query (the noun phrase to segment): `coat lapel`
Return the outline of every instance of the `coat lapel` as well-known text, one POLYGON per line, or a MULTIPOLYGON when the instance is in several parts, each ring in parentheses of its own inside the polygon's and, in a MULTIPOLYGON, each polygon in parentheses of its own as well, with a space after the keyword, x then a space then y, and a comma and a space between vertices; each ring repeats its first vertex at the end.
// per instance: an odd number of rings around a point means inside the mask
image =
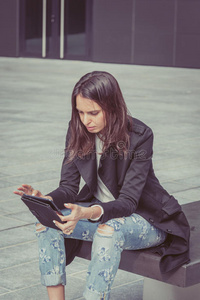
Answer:
POLYGON ((83 158, 84 159, 77 158, 75 162, 80 173, 82 177, 92 193, 96 190, 97 184, 97 170, 96 157, 95 150, 88 155, 83 158))
POLYGON ((98 173, 101 179, 106 186, 112 194, 116 200, 119 194, 118 190, 117 167, 117 161, 118 155, 116 151, 112 148, 110 148, 109 151, 108 151, 101 156, 98 173))
MULTIPOLYGON (((117 166, 118 157, 117 153, 114 149, 110 148, 109 151, 108 151, 101 156, 98 172, 99 175, 101 179, 108 189, 112 194, 115 199, 118 197, 119 193, 118 189, 117 166)), ((89 188, 90 192, 93 193, 96 191, 97 185, 97 171, 96 154, 94 150, 93 152, 82 159, 76 159, 75 163, 77 166, 82 177, 89 188)))

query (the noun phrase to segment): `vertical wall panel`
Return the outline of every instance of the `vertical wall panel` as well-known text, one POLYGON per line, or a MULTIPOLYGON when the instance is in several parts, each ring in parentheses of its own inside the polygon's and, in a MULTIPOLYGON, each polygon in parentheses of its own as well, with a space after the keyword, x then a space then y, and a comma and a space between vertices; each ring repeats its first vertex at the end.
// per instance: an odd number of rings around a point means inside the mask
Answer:
POLYGON ((134 60, 134 64, 156 65, 173 66, 173 56, 174 34, 174 14, 175 8, 174 1, 166 0, 136 0, 136 9, 135 13, 136 17, 135 24, 135 37, 134 60))
POLYGON ((177 26, 176 49, 176 58, 175 65, 179 67, 193 67, 200 68, 200 1, 196 1, 190 0, 191 1, 178 0, 177 19, 177 26))
POLYGON ((19 0, 0 0, 0 55, 3 56, 7 56, 14 57, 19 55, 19 51, 18 47, 19 41, 19 0))
POLYGON ((132 8, 133 0, 120 1, 122 0, 102 0, 100 1, 94 1, 93 8, 93 61, 112 62, 127 63, 131 63, 131 49, 132 41, 131 37, 132 27, 132 8))

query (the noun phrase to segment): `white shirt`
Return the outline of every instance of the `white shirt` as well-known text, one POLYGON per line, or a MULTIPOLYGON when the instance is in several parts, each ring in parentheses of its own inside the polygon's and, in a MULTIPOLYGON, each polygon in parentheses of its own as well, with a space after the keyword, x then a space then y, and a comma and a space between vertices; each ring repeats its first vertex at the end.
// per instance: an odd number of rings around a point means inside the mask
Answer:
MULTIPOLYGON (((96 135, 95 140, 96 151, 97 169, 97 189, 95 193, 94 194, 95 198, 102 202, 108 202, 114 200, 114 197, 102 181, 99 175, 98 174, 99 165, 103 147, 103 144, 100 138, 96 135)), ((90 219, 93 221, 97 221, 100 219, 104 212, 103 208, 99 205, 93 205, 93 206, 97 206, 101 208, 101 216, 95 219, 90 219)))
POLYGON ((97 190, 94 194, 95 198, 102 202, 107 202, 115 200, 112 194, 111 193, 102 181, 99 175, 98 174, 99 165, 102 152, 103 146, 103 144, 100 138, 96 134, 95 141, 96 151, 97 169, 97 190))

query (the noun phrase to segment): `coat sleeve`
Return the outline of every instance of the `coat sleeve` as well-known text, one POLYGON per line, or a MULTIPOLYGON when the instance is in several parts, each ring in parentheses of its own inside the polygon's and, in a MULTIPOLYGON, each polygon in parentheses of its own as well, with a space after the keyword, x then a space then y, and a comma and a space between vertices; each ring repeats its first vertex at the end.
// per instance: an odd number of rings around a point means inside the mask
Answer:
POLYGON ((120 190, 119 196, 116 200, 106 203, 100 203, 104 210, 104 214, 102 217, 101 222, 104 223, 110 219, 115 218, 126 216, 129 216, 136 211, 139 201, 149 173, 150 167, 152 166, 153 144, 153 131, 147 127, 143 135, 139 135, 137 143, 135 147, 128 153, 128 157, 131 161, 127 169, 123 184, 120 190))
MULTIPOLYGON (((76 165, 73 161, 69 162, 67 162, 68 156, 68 154, 66 150, 65 155, 65 156, 63 160, 61 171, 61 177, 59 185, 59 187, 55 190, 49 193, 48 195, 52 197, 54 201, 58 208, 63 209, 64 207, 64 203, 72 203, 76 201, 78 192, 79 190, 80 179, 80 175, 79 171, 76 166, 76 165)), ((69 128, 67 133, 66 140, 66 149, 67 147, 68 142, 69 138, 70 130, 69 128)))

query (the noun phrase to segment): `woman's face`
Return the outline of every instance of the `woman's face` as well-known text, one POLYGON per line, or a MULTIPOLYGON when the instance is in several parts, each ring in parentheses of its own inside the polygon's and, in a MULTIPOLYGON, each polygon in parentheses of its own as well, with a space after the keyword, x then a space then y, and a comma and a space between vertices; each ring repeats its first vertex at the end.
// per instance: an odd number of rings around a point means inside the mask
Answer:
POLYGON ((79 94, 78 94, 76 98, 76 108, 78 112, 81 121, 90 133, 98 133, 104 128, 106 123, 105 118, 105 114, 101 107, 94 101, 83 97, 79 94))

